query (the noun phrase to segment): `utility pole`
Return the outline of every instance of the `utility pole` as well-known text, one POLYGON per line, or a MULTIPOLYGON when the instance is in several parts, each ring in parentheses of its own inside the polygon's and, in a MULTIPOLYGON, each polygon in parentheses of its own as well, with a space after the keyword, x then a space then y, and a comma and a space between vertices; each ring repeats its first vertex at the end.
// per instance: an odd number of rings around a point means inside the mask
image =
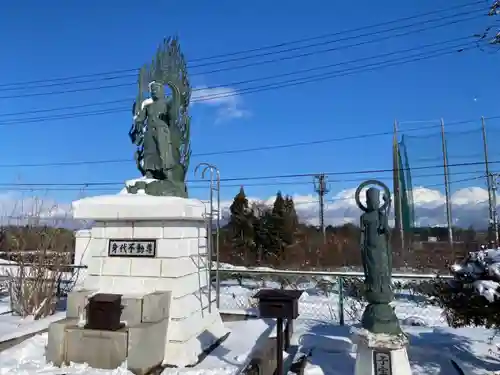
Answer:
POLYGON ((326 233, 324 219, 324 197, 329 191, 327 184, 327 178, 325 174, 321 174, 314 177, 314 187, 319 196, 319 221, 324 243, 326 243, 326 233))
MULTIPOLYGON (((493 200, 493 189, 492 182, 494 182, 491 177, 489 167, 487 140, 486 132, 485 119, 483 116, 481 119, 482 129, 483 147, 485 167, 486 180, 487 184, 488 196, 489 218, 488 241, 492 241, 493 234, 496 233, 492 229, 492 225, 494 221, 493 200)), ((498 240, 496 239, 497 243, 498 245, 498 240)))
POLYGON ((495 247, 498 248, 500 244, 499 243, 498 217, 496 193, 499 179, 499 175, 497 174, 490 173, 488 177, 489 179, 492 192, 492 208, 491 206, 492 214, 492 222, 493 230, 495 241, 495 247))
POLYGON ((445 133, 444 121, 445 120, 441 119, 441 134, 442 146, 444 177, 445 188, 446 208, 446 213, 448 232, 448 238, 450 249, 453 249, 453 240, 452 217, 452 210, 450 194, 450 188, 449 175, 448 162, 447 147, 445 133))

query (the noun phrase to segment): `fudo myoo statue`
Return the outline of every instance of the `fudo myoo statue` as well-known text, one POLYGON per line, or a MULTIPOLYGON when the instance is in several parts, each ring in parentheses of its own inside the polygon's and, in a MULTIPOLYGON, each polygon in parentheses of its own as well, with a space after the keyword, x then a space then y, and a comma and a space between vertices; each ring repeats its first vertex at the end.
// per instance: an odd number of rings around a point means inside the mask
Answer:
POLYGON ((392 266, 392 254, 390 246, 390 230, 388 224, 388 214, 391 203, 391 198, 389 190, 382 182, 375 180, 370 180, 361 184, 356 191, 355 197, 358 207, 364 212, 360 218, 361 237, 360 242, 361 254, 365 277, 364 288, 368 305, 363 314, 361 323, 363 328, 373 333, 381 333, 397 335, 402 332, 393 308, 389 303, 393 301, 394 296, 391 288, 392 266), (383 188, 384 192, 382 205, 380 205, 380 191, 374 187, 368 188, 366 192, 366 207, 361 203, 360 196, 361 190, 370 185, 377 185, 383 188))
POLYGON ((191 154, 190 143, 190 118, 188 113, 191 91, 187 74, 186 63, 180 49, 177 38, 164 40, 150 66, 145 66, 140 69, 138 80, 138 93, 133 108, 133 123, 129 133, 131 140, 137 147, 135 158, 139 170, 146 180, 138 181, 133 185, 127 187, 129 193, 136 193, 141 189, 145 190, 146 194, 158 196, 170 196, 187 197, 187 191, 185 180, 191 154), (165 97, 165 85, 171 89, 171 96, 165 97), (147 90, 150 98, 142 98, 147 90))

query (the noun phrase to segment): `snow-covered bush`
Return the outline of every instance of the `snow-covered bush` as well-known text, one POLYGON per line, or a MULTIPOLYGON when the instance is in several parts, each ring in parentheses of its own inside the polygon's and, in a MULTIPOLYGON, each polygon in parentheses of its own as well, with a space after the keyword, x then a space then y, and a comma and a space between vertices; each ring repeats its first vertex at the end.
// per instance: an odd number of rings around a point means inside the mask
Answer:
POLYGON ((500 250, 494 249, 486 249, 470 253, 462 262, 451 266, 451 272, 454 276, 454 280, 438 284, 431 293, 443 309, 448 322, 452 327, 467 326, 484 326, 490 328, 500 328, 500 250))

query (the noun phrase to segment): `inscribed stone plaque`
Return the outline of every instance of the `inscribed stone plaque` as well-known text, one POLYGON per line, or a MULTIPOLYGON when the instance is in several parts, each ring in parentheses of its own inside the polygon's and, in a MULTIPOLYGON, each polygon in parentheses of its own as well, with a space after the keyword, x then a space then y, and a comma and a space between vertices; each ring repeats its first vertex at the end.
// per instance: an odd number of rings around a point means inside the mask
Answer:
POLYGON ((139 257, 154 258, 156 255, 156 240, 142 239, 136 239, 132 240, 124 239, 110 239, 109 241, 108 256, 113 257, 139 257))
POLYGON ((391 366, 391 359, 390 352, 380 351, 373 351, 373 358, 374 374, 377 375, 392 375, 391 366))

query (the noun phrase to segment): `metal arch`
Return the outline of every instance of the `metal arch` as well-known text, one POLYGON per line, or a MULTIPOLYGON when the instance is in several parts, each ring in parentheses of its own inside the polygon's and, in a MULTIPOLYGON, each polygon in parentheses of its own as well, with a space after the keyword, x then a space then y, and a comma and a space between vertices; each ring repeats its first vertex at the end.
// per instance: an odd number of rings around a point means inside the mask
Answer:
POLYGON ((216 294, 216 307, 220 308, 220 253, 219 249, 220 227, 220 173, 218 168, 214 165, 203 162, 196 166, 194 172, 195 176, 200 168, 204 168, 201 171, 201 178, 204 179, 208 170, 210 173, 209 179, 210 183, 210 196, 209 201, 210 207, 209 220, 207 228, 208 263, 208 289, 209 311, 211 313, 212 295, 212 264, 215 247, 216 266, 215 272, 216 294), (215 246, 214 245, 213 227, 214 215, 216 216, 215 223, 215 246), (214 209, 214 203, 216 203, 216 207, 214 209), (214 201, 214 192, 216 196, 214 201))

